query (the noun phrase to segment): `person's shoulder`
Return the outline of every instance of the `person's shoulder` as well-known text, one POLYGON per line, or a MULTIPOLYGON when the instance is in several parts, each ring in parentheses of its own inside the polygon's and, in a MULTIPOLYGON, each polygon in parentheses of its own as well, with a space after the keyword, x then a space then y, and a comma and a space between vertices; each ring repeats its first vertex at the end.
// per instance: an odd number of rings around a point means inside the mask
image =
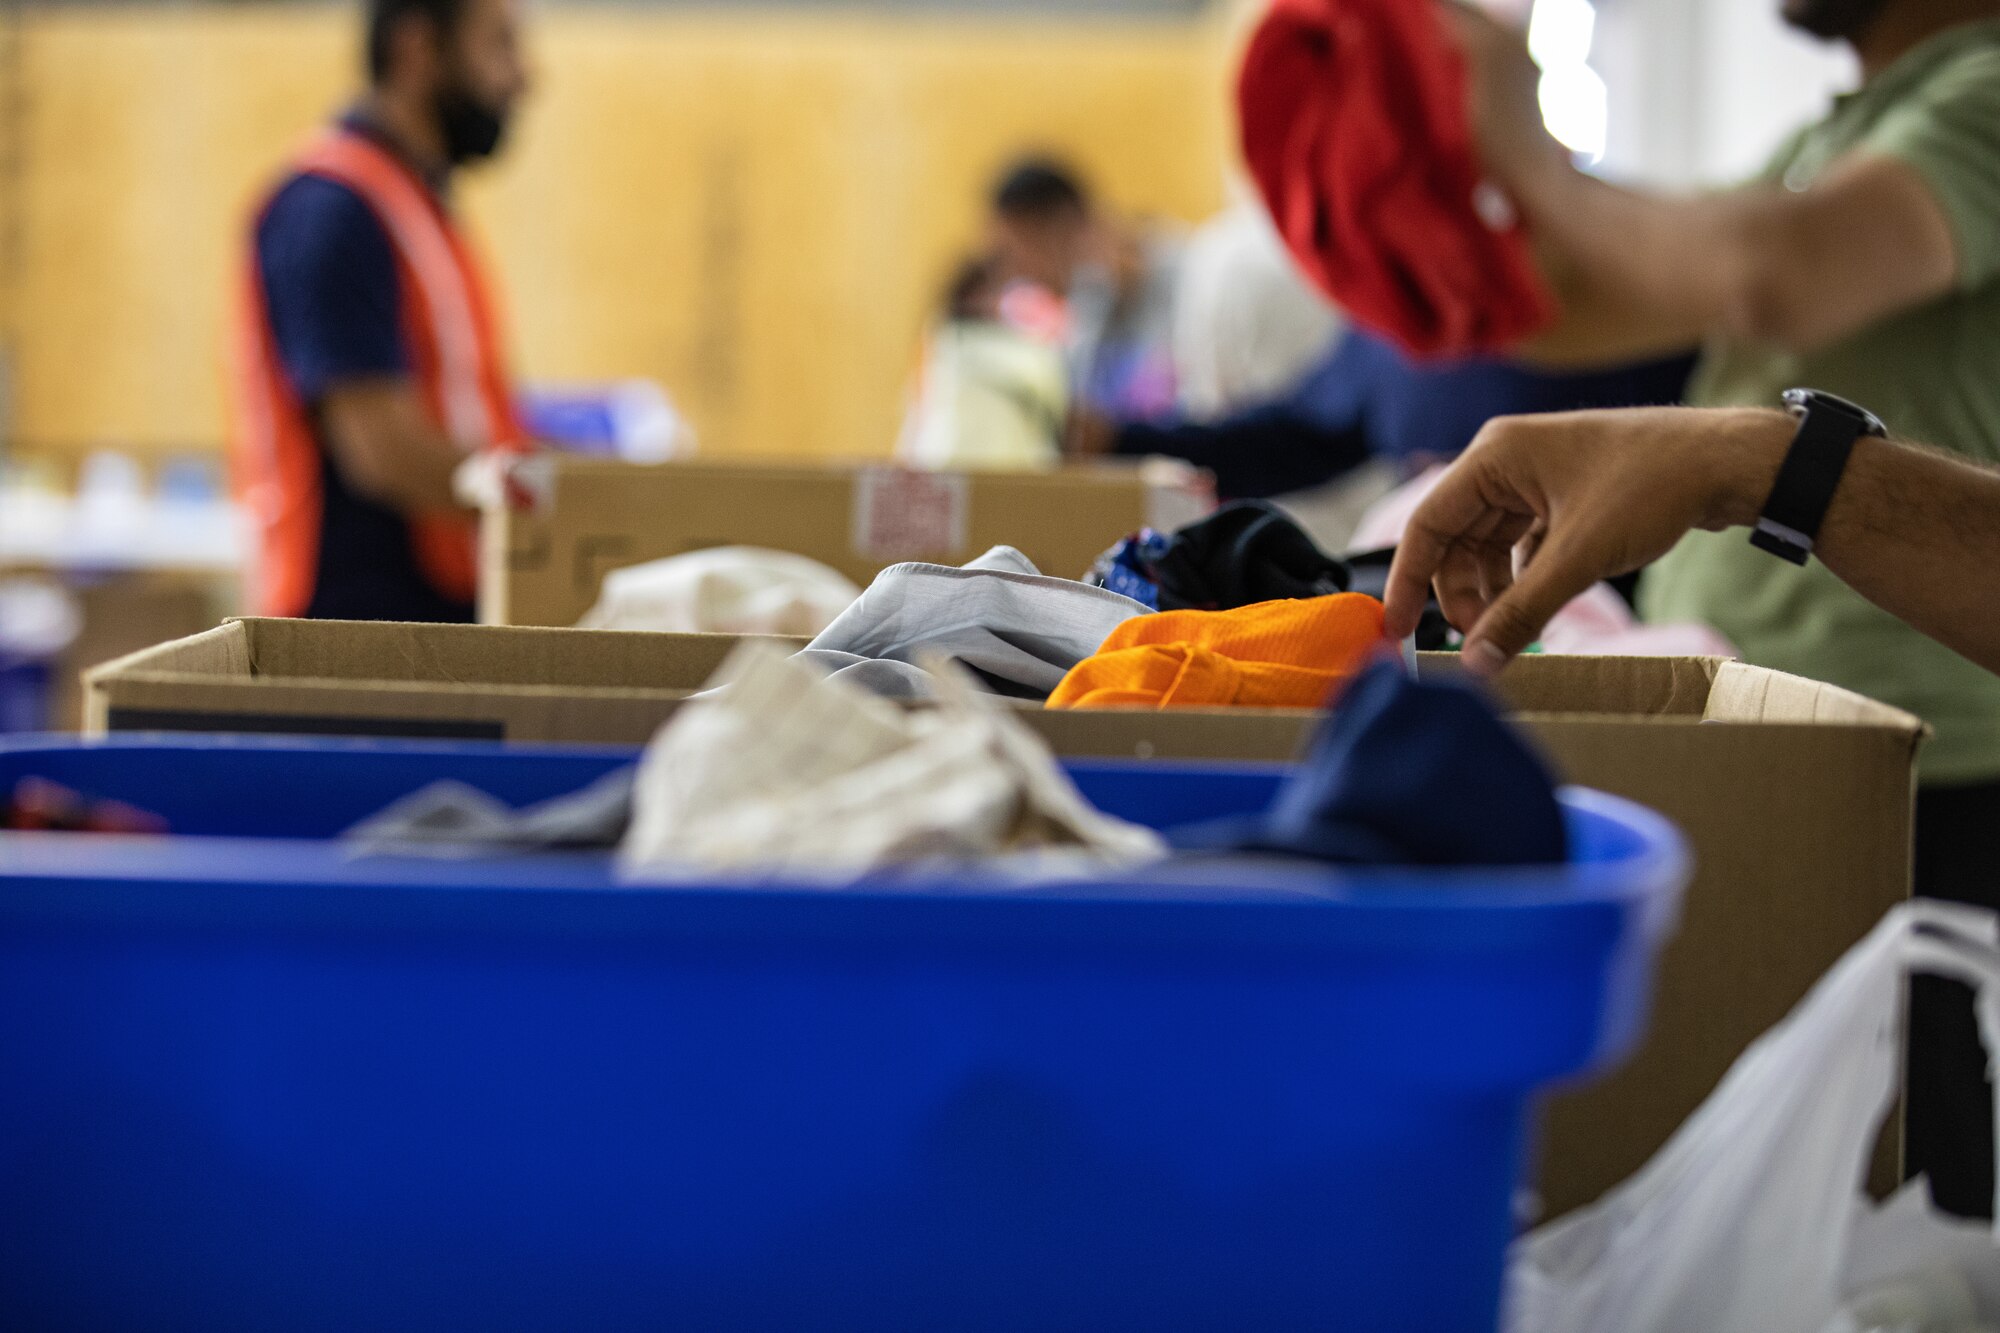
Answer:
POLYGON ((1935 97, 1941 94, 1975 91, 2000 97, 2000 21, 1980 25, 1982 32, 1939 60, 1923 81, 1921 96, 1935 97))
POLYGON ((360 227, 379 231, 379 224, 371 208, 357 191, 345 183, 310 172, 296 172, 282 181, 273 192, 264 210, 261 230, 268 234, 278 231, 315 232, 341 232, 360 227))
POLYGON ((257 246, 268 268, 296 270, 301 267, 313 271, 329 266, 354 274, 370 267, 389 273, 393 262, 389 236, 370 205, 352 187, 327 177, 301 172, 286 178, 271 196, 257 225, 257 246))

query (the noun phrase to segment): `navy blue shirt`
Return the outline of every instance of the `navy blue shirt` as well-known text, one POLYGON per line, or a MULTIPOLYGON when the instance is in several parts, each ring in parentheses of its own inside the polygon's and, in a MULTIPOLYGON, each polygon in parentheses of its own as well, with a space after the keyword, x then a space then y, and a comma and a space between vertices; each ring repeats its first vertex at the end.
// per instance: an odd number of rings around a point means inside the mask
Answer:
POLYGON ((302 174, 286 182, 275 195, 257 231, 258 256, 271 323, 281 359, 296 391, 309 403, 342 381, 405 375, 411 369, 400 325, 400 291, 390 239, 373 210, 347 185, 322 177, 302 174))
POLYGON ((345 382, 406 376, 412 367, 403 332, 400 285, 391 240, 371 207, 348 186, 323 177, 299 174, 280 187, 257 227, 255 245, 276 352, 311 421, 320 457, 323 505, 316 585, 305 615, 316 618, 470 622, 474 607, 442 596, 424 579, 413 554, 409 526, 402 514, 358 493, 347 484, 325 442, 319 403, 328 390, 345 382))
POLYGON ((1121 454, 1159 454, 1182 458, 1213 471, 1222 498, 1262 498, 1322 485, 1374 456, 1395 460, 1414 469, 1429 460, 1453 458, 1495 416, 1678 403, 1693 365, 1693 353, 1611 370, 1559 374, 1533 370, 1495 359, 1414 363, 1384 340, 1358 329, 1347 332, 1289 393, 1271 403, 1210 423, 1132 423, 1121 428, 1114 447, 1121 454))

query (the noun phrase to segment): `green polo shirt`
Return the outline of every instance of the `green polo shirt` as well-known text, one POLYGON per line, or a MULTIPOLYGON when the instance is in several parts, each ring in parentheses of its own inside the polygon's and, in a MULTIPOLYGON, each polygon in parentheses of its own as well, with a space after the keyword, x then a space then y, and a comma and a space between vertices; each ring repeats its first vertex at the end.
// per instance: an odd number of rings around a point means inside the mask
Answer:
MULTIPOLYGON (((1762 179, 1802 191, 1830 164, 1848 152, 1893 156, 1922 174, 1951 222, 1962 266, 1956 290, 1943 298, 1884 320, 1834 345, 1801 356, 1743 340, 1718 340, 1705 349, 1688 398, 1699 406, 1777 405, 1783 389, 1806 385, 1867 405, 1885 419, 1895 434, 1984 460, 2000 462, 2000 20, 1954 27, 1914 49, 1781 149, 1762 179)), ((1936 739, 1922 752, 1922 780, 1940 784, 2000 779, 2000 679, 1875 608, 1814 560, 1801 570, 1751 547, 1742 531, 1692 534, 1649 573, 1641 586, 1641 611, 1652 621, 1699 620, 1730 636, 1749 662, 1837 684, 1915 713, 1936 728, 1936 739)))

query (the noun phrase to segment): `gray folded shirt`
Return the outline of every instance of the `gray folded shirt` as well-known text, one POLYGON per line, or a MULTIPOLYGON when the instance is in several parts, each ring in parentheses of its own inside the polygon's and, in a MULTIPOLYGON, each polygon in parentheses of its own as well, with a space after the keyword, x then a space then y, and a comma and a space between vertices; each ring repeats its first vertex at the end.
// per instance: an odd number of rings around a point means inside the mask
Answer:
POLYGON ((1072 667, 1095 652, 1117 624, 1150 610, 1131 598, 1079 582, 1045 576, 1017 549, 999 545, 961 568, 912 561, 885 568, 858 599, 800 653, 808 662, 883 696, 902 699, 931 697, 930 677, 917 665, 921 657, 937 655, 958 661, 981 677, 995 692, 1023 698, 1046 698, 1072 667))

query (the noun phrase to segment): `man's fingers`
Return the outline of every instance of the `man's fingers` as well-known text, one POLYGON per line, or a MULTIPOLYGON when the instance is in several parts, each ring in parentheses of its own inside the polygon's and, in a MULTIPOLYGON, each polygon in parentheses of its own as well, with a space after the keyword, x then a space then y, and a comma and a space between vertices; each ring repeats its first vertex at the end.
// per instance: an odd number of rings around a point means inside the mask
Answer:
POLYGON ((1482 601, 1489 604, 1496 600, 1510 588, 1514 581, 1514 549, 1502 542, 1495 541, 1478 548, 1479 588, 1482 601))
POLYGON ((1385 586, 1386 629, 1393 637, 1404 638, 1415 632, 1433 583, 1452 553, 1465 541, 1478 537, 1507 516, 1486 500, 1472 463, 1463 458, 1445 472, 1408 521, 1385 586))
POLYGON ((1492 674, 1533 643, 1556 613, 1594 582, 1591 573, 1564 557, 1559 538, 1546 542, 1534 561, 1522 570, 1511 588, 1490 605, 1467 634, 1463 654, 1468 667, 1479 674, 1492 674))
POLYGON ((1385 584, 1385 631, 1394 639, 1408 638, 1416 631, 1436 577, 1450 550, 1450 543, 1431 527, 1414 520, 1408 526, 1398 547, 1385 584))
POLYGON ((1462 546, 1451 550, 1433 581, 1439 606, 1448 622, 1462 631, 1469 631, 1483 615, 1488 605, 1488 599, 1483 595, 1480 568, 1480 559, 1476 553, 1462 546))

